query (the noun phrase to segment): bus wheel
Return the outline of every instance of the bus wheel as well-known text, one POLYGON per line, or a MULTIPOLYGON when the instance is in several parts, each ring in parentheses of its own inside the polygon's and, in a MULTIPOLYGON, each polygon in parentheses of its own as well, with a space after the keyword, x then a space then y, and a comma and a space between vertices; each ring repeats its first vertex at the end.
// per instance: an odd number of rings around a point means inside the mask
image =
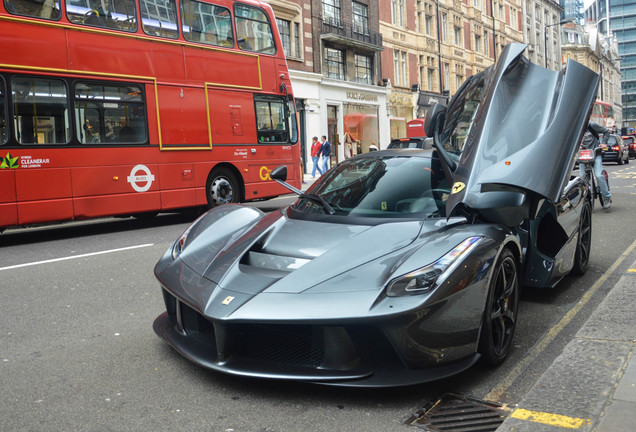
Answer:
POLYGON ((230 170, 226 168, 219 168, 214 170, 213 170, 208 178, 206 190, 208 205, 210 208, 218 206, 218 205, 240 201, 240 185, 234 173, 230 170))

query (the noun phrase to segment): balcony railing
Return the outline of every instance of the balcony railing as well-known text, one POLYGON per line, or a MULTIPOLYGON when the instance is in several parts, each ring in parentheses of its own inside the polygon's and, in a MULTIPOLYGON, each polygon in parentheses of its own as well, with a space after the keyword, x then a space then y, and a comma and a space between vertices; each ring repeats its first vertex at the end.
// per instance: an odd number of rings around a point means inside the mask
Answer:
POLYGON ((322 35, 333 35, 366 45, 381 49, 383 45, 381 33, 376 32, 372 32, 358 26, 353 25, 337 21, 337 20, 330 19, 322 21, 322 35))

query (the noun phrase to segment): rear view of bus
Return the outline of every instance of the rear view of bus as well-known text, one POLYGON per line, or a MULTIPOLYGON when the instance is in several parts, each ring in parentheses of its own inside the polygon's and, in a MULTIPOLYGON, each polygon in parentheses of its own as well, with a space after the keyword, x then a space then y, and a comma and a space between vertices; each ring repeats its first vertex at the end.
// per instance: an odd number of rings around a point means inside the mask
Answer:
POLYGON ((268 175, 277 165, 287 164, 290 184, 301 187, 300 148, 293 95, 284 53, 271 6, 256 0, 43 0, 5 0, 0 5, 0 131, 0 228, 117 215, 145 215, 189 207, 208 206, 273 197, 287 192, 268 175))

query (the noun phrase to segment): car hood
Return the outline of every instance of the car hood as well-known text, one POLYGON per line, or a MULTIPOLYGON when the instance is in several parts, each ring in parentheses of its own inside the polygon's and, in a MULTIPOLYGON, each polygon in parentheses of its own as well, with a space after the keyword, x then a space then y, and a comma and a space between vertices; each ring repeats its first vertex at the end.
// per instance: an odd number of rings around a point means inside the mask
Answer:
POLYGON ((287 210, 278 211, 265 215, 250 208, 235 206, 228 212, 229 206, 224 206, 223 212, 214 210, 203 220, 197 223, 189 244, 178 259, 195 273, 214 283, 218 287, 252 296, 262 293, 284 293, 323 292, 333 288, 333 284, 324 284, 329 280, 370 262, 376 262, 379 267, 369 274, 374 276, 337 284, 337 292, 376 291, 383 286, 403 260, 408 259, 408 253, 393 253, 406 248, 417 240, 430 244, 430 261, 434 261, 463 240, 444 234, 449 228, 464 224, 466 220, 462 218, 400 221, 368 225, 329 223, 287 217, 287 210))
MULTIPOLYGON (((530 63, 522 54, 526 45, 514 43, 506 46, 496 64, 474 77, 483 80, 483 90, 481 102, 474 115, 458 162, 453 174, 454 185, 447 204, 447 215, 453 215, 460 204, 479 211, 491 221, 512 226, 528 215, 528 197, 543 198, 556 202, 570 177, 579 143, 585 130, 596 95, 599 77, 595 72, 570 59, 564 72, 555 72, 530 63)), ((462 87, 448 106, 446 122, 453 121, 452 114, 458 104, 462 104, 462 87)))

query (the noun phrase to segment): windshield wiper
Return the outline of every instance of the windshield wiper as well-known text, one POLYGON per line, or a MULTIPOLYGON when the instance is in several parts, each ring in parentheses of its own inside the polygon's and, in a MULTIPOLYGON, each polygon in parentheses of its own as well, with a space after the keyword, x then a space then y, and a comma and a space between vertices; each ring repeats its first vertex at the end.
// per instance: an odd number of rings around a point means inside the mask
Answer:
POLYGON ((301 193, 299 198, 304 198, 320 203, 327 212, 330 216, 331 215, 335 214, 335 211, 328 201, 323 198, 322 196, 315 194, 305 193, 301 193))

